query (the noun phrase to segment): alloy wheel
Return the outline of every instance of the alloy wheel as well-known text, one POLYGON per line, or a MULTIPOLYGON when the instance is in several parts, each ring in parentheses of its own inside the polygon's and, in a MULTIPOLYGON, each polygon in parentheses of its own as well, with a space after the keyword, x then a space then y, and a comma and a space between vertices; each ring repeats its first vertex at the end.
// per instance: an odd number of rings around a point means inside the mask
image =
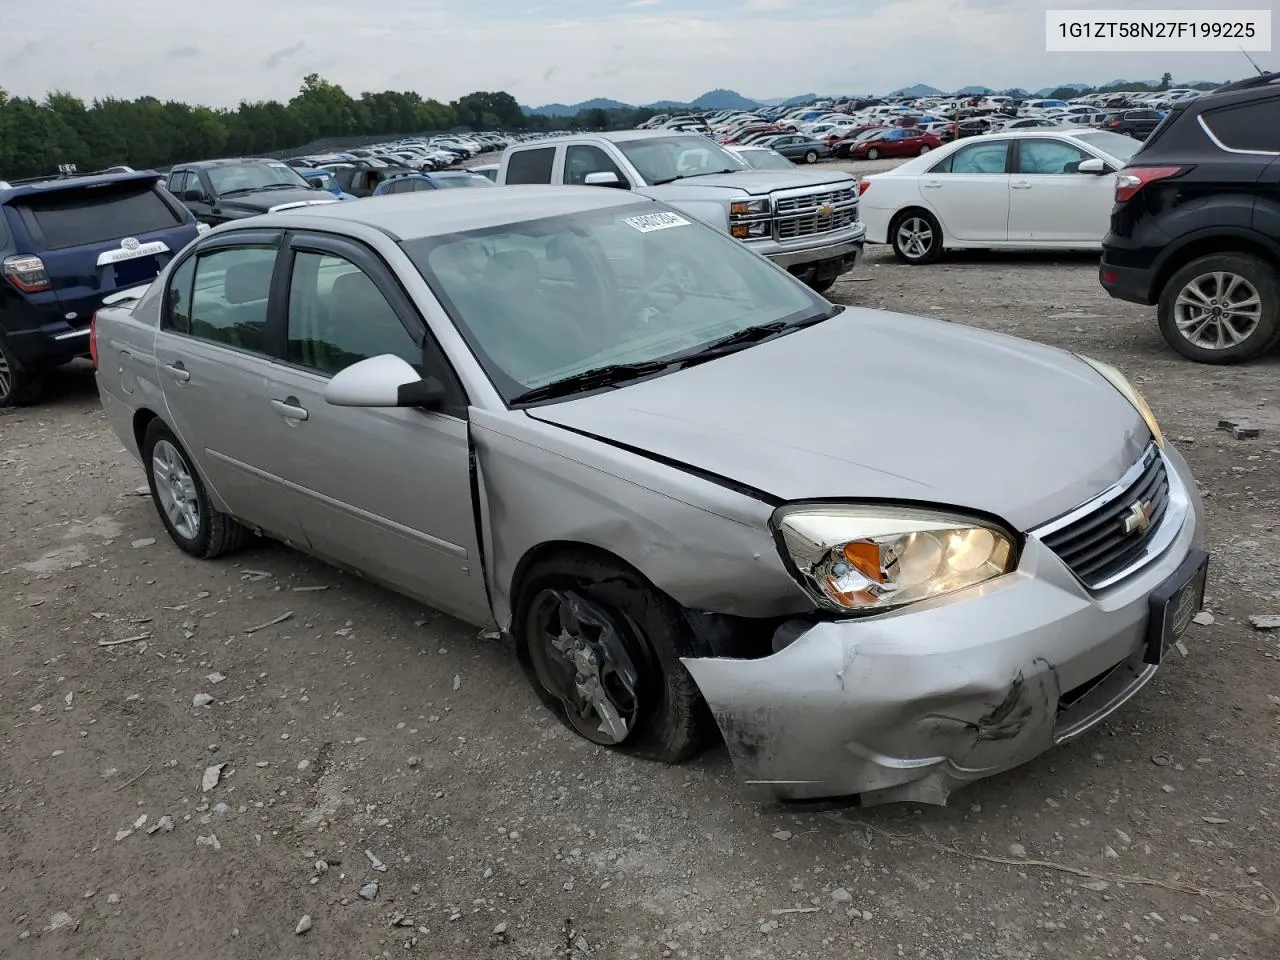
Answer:
POLYGON ((2 348, 0 348, 0 404, 8 400, 14 387, 14 376, 9 361, 2 348))
POLYGON ((1174 306, 1174 320, 1177 331, 1190 343, 1207 350, 1219 350, 1238 345, 1252 336, 1261 321, 1263 306, 1259 292, 1249 281, 1237 274, 1224 271, 1217 271, 1192 278, 1178 294, 1174 306))
POLYGON ((610 612, 573 590, 543 589, 534 599, 529 612, 529 653, 537 678, 547 692, 562 703, 569 722, 580 735, 598 744, 612 746, 622 743, 634 729, 639 712, 638 673, 622 637, 626 627, 610 612))
POLYGON ((152 455, 152 470, 157 498, 169 522, 179 535, 188 540, 194 540, 200 531, 200 506, 195 484, 190 468, 182 455, 172 443, 162 439, 155 444, 152 455))
POLYGON ((903 254, 910 259, 923 259, 930 251, 934 241, 933 231, 929 223, 921 217, 912 217, 905 218, 899 226, 897 232, 898 245, 903 254))

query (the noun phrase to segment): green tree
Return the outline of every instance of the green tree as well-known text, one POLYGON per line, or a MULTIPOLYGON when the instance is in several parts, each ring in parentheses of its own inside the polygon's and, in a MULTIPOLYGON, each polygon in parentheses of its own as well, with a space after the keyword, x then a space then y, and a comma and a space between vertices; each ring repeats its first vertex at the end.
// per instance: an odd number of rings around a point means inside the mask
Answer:
POLYGON ((1161 91, 1169 90, 1173 82, 1172 75, 1169 71, 1162 74, 1162 76, 1158 88, 1161 91))

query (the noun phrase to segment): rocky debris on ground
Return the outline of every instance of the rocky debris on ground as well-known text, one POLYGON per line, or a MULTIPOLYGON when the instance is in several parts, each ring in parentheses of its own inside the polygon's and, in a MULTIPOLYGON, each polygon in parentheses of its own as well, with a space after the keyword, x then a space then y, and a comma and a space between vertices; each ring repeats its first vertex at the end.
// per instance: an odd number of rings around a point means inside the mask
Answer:
POLYGON ((225 761, 205 768, 202 777, 202 792, 206 793, 218 786, 221 778, 222 770, 228 765, 225 761))
POLYGON ((309 914, 305 914, 298 920, 294 931, 296 935, 301 935, 311 931, 313 924, 312 918, 309 914))
POLYGON ((376 882, 369 882, 360 887, 358 894, 362 899, 369 901, 376 899, 379 891, 379 884, 376 882))
POLYGON ((1249 621, 1254 628, 1260 631, 1267 631, 1280 629, 1280 614, 1268 614, 1266 615, 1254 615, 1249 617, 1249 621))

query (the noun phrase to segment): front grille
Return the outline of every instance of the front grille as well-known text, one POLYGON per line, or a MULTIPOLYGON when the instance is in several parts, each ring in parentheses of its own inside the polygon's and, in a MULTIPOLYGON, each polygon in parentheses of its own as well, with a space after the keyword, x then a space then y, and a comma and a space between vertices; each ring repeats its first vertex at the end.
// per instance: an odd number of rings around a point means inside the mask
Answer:
POLYGON ((1139 560, 1148 541, 1161 524, 1170 504, 1170 488, 1164 460, 1153 445, 1144 455, 1141 472, 1122 490, 1109 493, 1100 505, 1052 532, 1042 535, 1042 542, 1058 556, 1086 586, 1096 589, 1139 560), (1125 523, 1134 513, 1135 505, 1147 505, 1149 522, 1143 530, 1130 532, 1125 523))
POLYGON ((776 238, 783 241, 823 234, 848 228, 857 221, 857 193, 854 187, 826 190, 810 193, 777 197, 774 204, 776 238))

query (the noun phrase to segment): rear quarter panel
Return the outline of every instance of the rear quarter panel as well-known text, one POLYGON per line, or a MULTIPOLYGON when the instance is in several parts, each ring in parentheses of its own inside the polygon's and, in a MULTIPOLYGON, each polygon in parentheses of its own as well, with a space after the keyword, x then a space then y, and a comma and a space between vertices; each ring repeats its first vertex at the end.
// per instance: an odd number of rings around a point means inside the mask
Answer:
POLYGON ((155 343, 165 275, 163 272, 141 300, 116 306, 103 307, 96 314, 95 322, 98 356, 96 378, 100 397, 112 429, 130 454, 141 461, 141 453, 134 431, 135 418, 139 411, 148 410, 162 418, 166 417, 167 409, 158 374, 155 351, 155 343))

